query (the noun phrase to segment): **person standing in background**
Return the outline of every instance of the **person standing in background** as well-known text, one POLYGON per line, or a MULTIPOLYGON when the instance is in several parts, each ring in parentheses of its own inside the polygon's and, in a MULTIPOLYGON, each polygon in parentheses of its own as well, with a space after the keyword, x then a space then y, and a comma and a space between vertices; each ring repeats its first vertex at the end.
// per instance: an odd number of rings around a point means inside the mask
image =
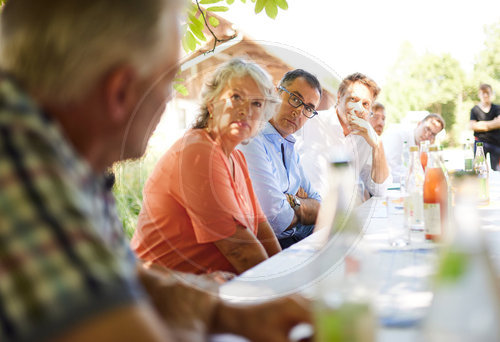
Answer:
POLYGON ((471 109, 469 126, 474 132, 475 142, 483 142, 484 153, 490 153, 491 167, 494 170, 499 171, 500 153, 500 106, 492 103, 494 97, 494 93, 490 84, 480 84, 478 95, 480 102, 471 109))

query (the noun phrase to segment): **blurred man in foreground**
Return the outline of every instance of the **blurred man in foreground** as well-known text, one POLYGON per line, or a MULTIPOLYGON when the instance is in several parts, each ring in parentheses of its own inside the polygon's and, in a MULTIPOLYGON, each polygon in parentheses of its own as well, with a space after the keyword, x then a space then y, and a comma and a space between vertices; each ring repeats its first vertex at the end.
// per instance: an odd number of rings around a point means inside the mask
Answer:
POLYGON ((368 119, 370 123, 374 129, 377 134, 377 135, 381 136, 383 132, 385 126, 386 116, 385 112, 385 108, 381 103, 377 102, 375 102, 372 107, 372 113, 368 119))
POLYGON ((445 121, 439 114, 429 114, 414 127, 406 127, 398 125, 390 128, 384 134, 383 139, 387 157, 391 170, 394 182, 401 182, 402 177, 405 177, 408 168, 403 165, 402 158, 404 142, 406 141, 409 146, 419 146, 422 141, 428 141, 433 144, 438 133, 445 128, 445 121))
POLYGON ((208 333, 233 332, 254 340, 285 341, 291 326, 310 317, 299 299, 285 298, 275 302, 251 306, 232 306, 201 290, 204 284, 198 283, 196 288, 162 272, 148 270, 139 265, 124 239, 104 171, 116 161, 141 156, 171 92, 171 82, 176 72, 180 38, 178 23, 180 7, 177 0, 97 0, 89 1, 67 0, 9 0, 2 11, 0 45, 0 174, 0 255, 1 284, 0 289, 0 340, 35 340, 58 339, 76 341, 139 341, 205 340, 208 333))

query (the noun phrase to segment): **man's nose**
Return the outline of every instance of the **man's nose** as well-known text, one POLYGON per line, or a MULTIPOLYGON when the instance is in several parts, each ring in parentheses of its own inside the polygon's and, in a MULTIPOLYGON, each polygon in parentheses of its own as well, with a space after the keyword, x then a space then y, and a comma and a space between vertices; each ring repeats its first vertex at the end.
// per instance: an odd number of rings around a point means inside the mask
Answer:
POLYGON ((302 107, 297 107, 299 108, 293 108, 292 113, 293 117, 296 117, 300 115, 302 111, 302 107))

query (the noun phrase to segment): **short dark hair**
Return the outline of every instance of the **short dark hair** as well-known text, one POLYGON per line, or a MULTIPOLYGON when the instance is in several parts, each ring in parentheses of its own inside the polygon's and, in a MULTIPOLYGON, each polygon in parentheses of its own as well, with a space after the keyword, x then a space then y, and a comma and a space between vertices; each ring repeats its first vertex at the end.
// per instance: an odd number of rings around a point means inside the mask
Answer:
POLYGON ((480 84, 479 89, 482 91, 487 91, 489 89, 492 93, 493 91, 493 90, 491 86, 491 85, 484 83, 482 84, 480 84))
POLYGON ((366 86, 371 91, 374 101, 380 92, 380 89, 374 80, 365 75, 361 73, 353 73, 342 80, 338 90, 340 97, 344 95, 347 89, 350 85, 354 83, 359 82, 366 86))
POLYGON ((424 122, 429 120, 434 119, 440 122, 441 126, 442 126, 441 130, 445 128, 445 122, 441 115, 433 113, 429 114, 425 117, 424 118, 421 122, 424 122))
POLYGON ((296 70, 289 71, 283 76, 279 83, 279 87, 280 86, 286 87, 296 79, 300 77, 304 78, 309 85, 314 88, 319 92, 321 98, 322 93, 322 89, 319 81, 316 76, 302 69, 294 69, 296 70))
POLYGON ((372 112, 375 112, 379 110, 384 110, 385 112, 385 108, 384 105, 383 105, 379 102, 374 102, 374 104, 372 106, 372 112))

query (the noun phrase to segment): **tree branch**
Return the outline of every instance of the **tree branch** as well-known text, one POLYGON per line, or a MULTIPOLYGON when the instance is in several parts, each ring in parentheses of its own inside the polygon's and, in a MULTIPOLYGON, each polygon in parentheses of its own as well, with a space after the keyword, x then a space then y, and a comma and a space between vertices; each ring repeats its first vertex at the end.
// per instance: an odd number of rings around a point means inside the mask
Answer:
POLYGON ((198 9, 203 17, 205 24, 205 25, 213 37, 214 39, 214 45, 212 49, 208 51, 207 51, 203 54, 208 54, 214 52, 218 42, 219 43, 220 43, 228 41, 234 39, 237 35, 236 33, 231 36, 231 37, 224 39, 219 39, 210 27, 206 17, 198 1, 199 0, 195 0, 197 5, 198 9))

